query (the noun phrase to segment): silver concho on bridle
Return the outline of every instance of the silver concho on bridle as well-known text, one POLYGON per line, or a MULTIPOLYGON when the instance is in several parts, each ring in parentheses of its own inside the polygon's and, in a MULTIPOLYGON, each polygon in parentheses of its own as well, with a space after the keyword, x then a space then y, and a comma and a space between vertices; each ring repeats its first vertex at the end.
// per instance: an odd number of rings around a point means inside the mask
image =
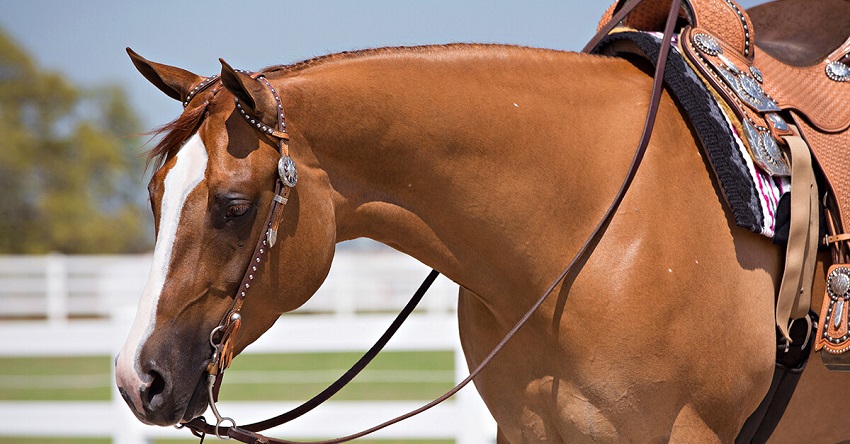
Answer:
POLYGON ((294 162, 290 156, 284 155, 279 159, 278 166, 278 174, 284 184, 285 185, 291 188, 295 187, 298 180, 298 176, 296 166, 294 162))

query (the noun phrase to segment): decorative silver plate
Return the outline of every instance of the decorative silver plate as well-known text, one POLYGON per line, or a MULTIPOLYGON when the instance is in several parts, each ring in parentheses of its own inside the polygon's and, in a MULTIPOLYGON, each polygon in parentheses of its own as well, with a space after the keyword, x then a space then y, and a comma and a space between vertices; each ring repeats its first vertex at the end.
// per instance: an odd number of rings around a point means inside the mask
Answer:
POLYGON ((294 162, 290 156, 282 156, 278 163, 278 172, 280 177, 285 185, 291 188, 295 187, 298 180, 297 170, 294 162))
POLYGON ((759 112, 777 112, 781 111, 776 102, 766 94, 757 80, 753 78, 749 73, 741 72, 737 75, 726 70, 720 69, 718 71, 725 81, 741 100, 759 112))
POLYGON ((769 113, 765 115, 772 123, 775 128, 780 131, 788 131, 788 126, 784 119, 780 115, 773 113, 769 113))
POLYGON ((702 52, 706 54, 711 56, 715 56, 723 53, 722 47, 719 44, 713 37, 707 34, 699 33, 693 35, 692 39, 695 46, 702 52))
POLYGON ((772 159, 783 159, 781 151, 776 141, 770 132, 766 131, 764 132, 760 132, 761 145, 768 156, 772 159))
POLYGON ((745 135, 749 144, 753 159, 760 168, 771 176, 790 176, 790 170, 781 152, 777 143, 771 134, 767 131, 761 131, 745 120, 743 124, 745 135))
POLYGON ((838 267, 832 271, 828 277, 827 284, 827 288, 829 295, 832 300, 837 302, 840 301, 850 300, 850 269, 843 267, 838 267))
POLYGON ((845 82, 850 81, 850 67, 843 63, 836 61, 834 61, 827 64, 825 68, 826 74, 831 80, 838 82, 845 82))
POLYGON ((724 55, 720 54, 716 57, 725 65, 726 69, 730 71, 737 76, 741 74, 741 71, 734 62, 733 62, 724 55))

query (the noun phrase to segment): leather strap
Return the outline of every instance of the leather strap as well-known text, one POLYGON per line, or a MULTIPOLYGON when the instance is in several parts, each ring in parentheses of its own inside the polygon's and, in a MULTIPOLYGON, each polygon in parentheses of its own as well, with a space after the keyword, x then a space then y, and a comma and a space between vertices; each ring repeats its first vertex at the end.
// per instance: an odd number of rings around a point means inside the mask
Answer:
MULTIPOLYGON (((818 188, 814 175, 811 154, 808 146, 802 138, 796 135, 783 137, 789 147, 791 162, 791 214, 789 236, 786 252, 786 263, 776 305, 776 325, 788 342, 792 341, 789 332, 789 320, 805 318, 809 312, 814 271, 816 259, 819 228, 818 205, 818 188)), ((795 134, 799 134, 794 127, 795 134)))
POLYGON ((790 401, 801 376, 806 366, 814 344, 815 330, 818 323, 816 314, 811 314, 812 323, 798 322, 789 327, 789 332, 792 338, 791 345, 777 330, 776 361, 772 382, 767 394, 758 407, 745 422, 735 440, 735 444, 766 443, 779 423, 790 401))
POLYGON ((330 386, 311 399, 299 406, 285 413, 270 419, 239 427, 245 430, 257 432, 281 425, 291 421, 314 409, 334 395, 352 380, 374 359, 413 311, 439 274, 437 270, 432 270, 385 332, 373 346, 355 364, 330 386))
POLYGON ((829 246, 834 243, 846 241, 850 240, 850 234, 838 234, 836 235, 827 235, 824 239, 824 245, 829 246))
MULTIPOLYGON (((358 433, 335 439, 312 442, 316 444, 333 444, 347 442, 367 435, 425 411, 445 401, 471 382, 492 360, 515 334, 526 324, 533 314, 562 281, 585 256, 590 254, 607 228, 635 177, 646 151, 654 127, 662 93, 663 81, 666 64, 672 41, 674 28, 682 0, 673 0, 666 24, 658 60, 655 72, 649 106, 642 134, 626 176, 608 209, 587 240, 582 246, 565 269, 483 361, 463 381, 440 397, 415 410, 358 433)), ((299 442, 265 437, 244 428, 236 427, 223 427, 218 430, 204 421, 195 422, 197 418, 189 426, 199 433, 217 434, 248 443, 300 444, 299 442)), ((605 26, 591 41, 600 41, 612 27, 605 26)), ((634 0, 632 4, 623 17, 642 0, 634 0)), ((618 13, 612 21, 618 22, 623 19, 618 13)), ((265 425, 266 421, 257 424, 265 425)))

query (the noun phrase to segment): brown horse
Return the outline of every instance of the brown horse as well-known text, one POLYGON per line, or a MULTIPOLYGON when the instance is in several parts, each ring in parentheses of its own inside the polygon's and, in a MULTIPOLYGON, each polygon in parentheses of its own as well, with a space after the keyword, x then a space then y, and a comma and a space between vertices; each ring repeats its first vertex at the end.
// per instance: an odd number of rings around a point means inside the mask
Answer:
MULTIPOLYGON (((337 242, 362 237, 375 239, 432 266, 459 284, 459 326, 469 366, 476 366, 554 279, 595 227, 621 182, 639 138, 649 98, 651 77, 625 60, 511 46, 453 45, 371 50, 327 56, 294 65, 266 69, 265 76, 280 93, 300 178, 285 207, 278 241, 258 271, 242 312, 243 322, 236 338, 238 352, 257 338, 284 313, 300 306, 312 296, 327 274, 337 242)), ((674 101, 665 93, 646 158, 625 200, 590 258, 558 288, 474 383, 499 425, 499 442, 731 441, 768 390, 773 371, 775 343, 773 304, 784 253, 767 239, 734 226, 693 133, 674 101)), ((169 425, 198 416, 207 405, 205 369, 210 359, 210 332, 227 312, 259 236, 272 198, 278 157, 276 141, 253 129, 236 110, 233 96, 272 126, 276 112, 249 87, 227 80, 196 95, 153 153, 162 164, 148 185, 157 229, 154 263, 130 336, 116 361, 116 381, 135 415, 148 424, 169 425)), ((135 58, 143 75, 172 97, 183 101, 203 78, 189 72, 135 58)), ((847 379, 842 384, 824 392, 825 400, 849 399, 847 379)), ((850 436, 848 426, 824 431, 823 440, 850 436)), ((805 378, 800 390, 811 393, 824 387, 805 378)), ((792 405, 790 412, 814 409, 819 403, 792 405)), ((240 75, 225 66, 221 78, 234 80, 240 75)), ((795 434, 800 427, 780 426, 780 431, 795 434)))

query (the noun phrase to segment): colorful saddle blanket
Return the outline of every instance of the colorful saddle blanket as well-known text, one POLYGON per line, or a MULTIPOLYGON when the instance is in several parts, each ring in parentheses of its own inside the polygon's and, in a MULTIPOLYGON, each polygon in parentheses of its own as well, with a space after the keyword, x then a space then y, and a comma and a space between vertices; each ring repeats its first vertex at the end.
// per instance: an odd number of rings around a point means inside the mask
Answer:
MULTIPOLYGON (((684 59, 678 48, 678 43, 674 38, 673 49, 669 55, 664 79, 667 89, 684 110, 696 132, 733 215, 737 225, 773 239, 776 229, 778 208, 781 197, 790 191, 790 178, 783 176, 771 176, 755 165, 742 139, 743 135, 738 134, 729 116, 684 59)), ((594 52, 603 55, 621 56, 626 53, 638 55, 655 64, 661 44, 661 34, 647 32, 616 32, 601 41, 594 52)))

